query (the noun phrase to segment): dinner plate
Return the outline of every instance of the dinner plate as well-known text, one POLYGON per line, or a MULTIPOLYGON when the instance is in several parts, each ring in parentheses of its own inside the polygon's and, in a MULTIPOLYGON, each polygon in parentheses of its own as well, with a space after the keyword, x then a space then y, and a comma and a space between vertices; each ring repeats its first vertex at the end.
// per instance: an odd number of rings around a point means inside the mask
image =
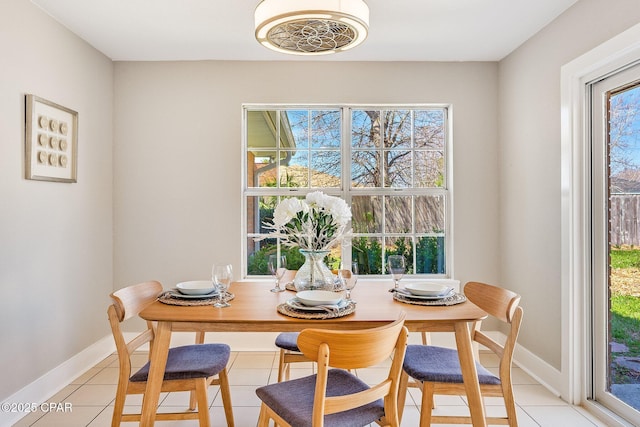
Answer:
MULTIPOLYGON (((297 310, 305 311, 318 312, 323 312, 328 310, 323 305, 310 306, 306 305, 300 301, 297 297, 285 301, 288 306, 297 310)), ((331 306, 337 306, 337 309, 343 309, 349 305, 349 301, 342 299, 336 304, 331 304, 331 306)))
POLYGON ((207 295, 216 292, 215 286, 211 280, 197 280, 193 281, 188 281, 179 283, 175 286, 180 293, 190 295, 207 295))
POLYGON ((308 306, 325 305, 334 305, 339 303, 343 299, 342 294, 331 291, 316 290, 300 291, 296 295, 299 301, 308 306))
POLYGON ((414 283, 406 283, 404 288, 413 295, 424 296, 430 296, 435 297, 445 295, 451 292, 451 288, 448 286, 433 282, 418 282, 414 283))
POLYGON ((217 289, 212 292, 207 294, 194 295, 190 295, 181 293, 178 289, 171 289, 170 294, 171 292, 171 296, 176 298, 183 299, 203 299, 217 297, 218 295, 217 289))
POLYGON ((408 292, 398 292, 402 295, 406 297, 411 299, 424 300, 434 300, 443 299, 452 296, 455 292, 452 288, 451 291, 443 295, 435 296, 415 295, 408 292))

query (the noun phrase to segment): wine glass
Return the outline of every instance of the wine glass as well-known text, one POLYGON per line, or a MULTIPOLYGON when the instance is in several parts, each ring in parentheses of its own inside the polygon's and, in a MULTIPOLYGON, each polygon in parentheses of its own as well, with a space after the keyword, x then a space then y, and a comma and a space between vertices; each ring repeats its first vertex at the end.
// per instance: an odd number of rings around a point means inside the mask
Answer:
POLYGON ((275 287, 270 290, 272 292, 282 292, 286 289, 280 288, 280 280, 284 275, 286 271, 286 256, 282 255, 280 256, 273 254, 269 255, 268 266, 270 273, 274 276, 275 280, 275 287))
POLYGON ((395 290, 399 288, 399 282, 405 273, 406 269, 404 256, 400 255, 390 255, 387 259, 387 271, 391 274, 394 281, 394 288, 391 290, 395 290))
POLYGON ((349 302, 356 303, 356 301, 351 299, 351 291, 355 286, 357 282, 358 278, 358 262, 352 262, 349 269, 348 266, 343 265, 342 267, 338 272, 338 277, 342 286, 345 290, 345 300, 349 302))
POLYGON ((218 290, 219 296, 217 301, 215 302, 214 307, 224 308, 230 306, 226 298, 227 296, 227 292, 230 286, 232 279, 232 268, 231 264, 220 264, 218 265, 214 265, 212 269, 212 277, 214 284, 218 290))

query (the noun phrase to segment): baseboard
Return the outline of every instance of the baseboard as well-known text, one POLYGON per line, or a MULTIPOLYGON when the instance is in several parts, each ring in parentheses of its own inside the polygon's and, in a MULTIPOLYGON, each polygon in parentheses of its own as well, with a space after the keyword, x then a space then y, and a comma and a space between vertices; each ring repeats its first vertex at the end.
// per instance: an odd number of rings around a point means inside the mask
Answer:
MULTIPOLYGON (((563 396, 560 390, 565 390, 568 388, 562 384, 563 377, 562 372, 550 365, 530 351, 517 343, 514 355, 514 364, 520 368, 555 395, 567 401, 567 396, 563 396)), ((491 331, 486 333, 498 342, 505 342, 506 337, 503 333, 496 331, 491 331)))
MULTIPOLYGON (((115 348, 113 337, 109 335, 88 347, 26 386, 3 401, 1 405, 12 404, 36 403, 39 404, 57 393, 79 376, 97 364, 110 354, 114 352, 115 348)), ((10 412, 0 411, 0 426, 7 427, 12 425, 27 414, 26 412, 10 412)))

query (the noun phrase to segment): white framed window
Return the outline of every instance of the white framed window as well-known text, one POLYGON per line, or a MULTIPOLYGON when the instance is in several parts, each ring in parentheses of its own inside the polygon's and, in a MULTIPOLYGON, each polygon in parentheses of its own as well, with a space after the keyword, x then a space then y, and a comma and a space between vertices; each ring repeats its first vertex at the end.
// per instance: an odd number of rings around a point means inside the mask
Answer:
POLYGON ((243 272, 247 276, 268 275, 267 263, 268 255, 277 251, 287 255, 289 269, 296 269, 305 260, 296 248, 281 247, 275 239, 255 240, 268 232, 262 224, 271 219, 274 208, 283 197, 304 197, 308 192, 320 190, 327 194, 342 197, 351 207, 353 236, 349 243, 333 250, 326 261, 331 266, 337 266, 341 257, 349 257, 358 263, 361 276, 386 274, 385 261, 388 255, 399 254, 405 257, 408 273, 450 278, 451 238, 451 106, 444 105, 243 105, 243 190, 244 238, 243 272))

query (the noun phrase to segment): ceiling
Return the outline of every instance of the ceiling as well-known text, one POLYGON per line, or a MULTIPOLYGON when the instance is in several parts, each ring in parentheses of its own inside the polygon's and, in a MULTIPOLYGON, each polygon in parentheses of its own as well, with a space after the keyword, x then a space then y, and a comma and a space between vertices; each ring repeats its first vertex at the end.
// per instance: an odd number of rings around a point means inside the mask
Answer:
POLYGON ((118 61, 222 60, 417 61, 498 61, 507 55, 578 0, 366 0, 370 10, 370 29, 368 39, 360 46, 346 52, 318 57, 300 57, 273 52, 258 44, 254 38, 253 15, 257 0, 31 0, 63 25, 113 60, 118 61))

